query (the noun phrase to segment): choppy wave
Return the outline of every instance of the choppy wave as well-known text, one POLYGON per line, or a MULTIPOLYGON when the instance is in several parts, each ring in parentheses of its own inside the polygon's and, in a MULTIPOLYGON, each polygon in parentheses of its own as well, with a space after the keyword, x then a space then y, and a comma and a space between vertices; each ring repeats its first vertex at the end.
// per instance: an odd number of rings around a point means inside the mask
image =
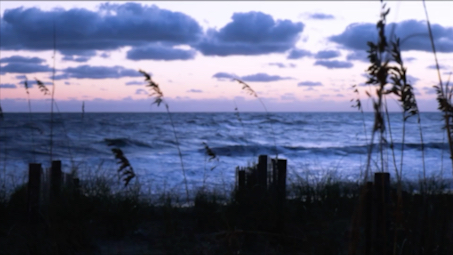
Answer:
POLYGON ((128 138, 114 138, 110 139, 105 137, 103 141, 107 144, 105 145, 110 146, 122 147, 131 146, 135 146, 149 148, 153 148, 153 146, 152 145, 145 142, 128 138))
MULTIPOLYGON (((309 163, 314 157, 323 164, 336 163, 340 157, 343 163, 337 171, 352 175, 357 172, 357 161, 367 154, 369 137, 374 117, 373 113, 365 114, 368 137, 364 133, 361 113, 271 113, 270 117, 263 113, 240 113, 242 124, 233 113, 172 113, 184 164, 193 179, 201 178, 205 162, 205 153, 202 142, 206 142, 209 146, 221 159, 213 174, 221 172, 229 178, 234 178, 234 167, 253 157, 262 154, 275 155, 274 138, 276 143, 278 154, 288 158, 288 166, 298 169, 309 164, 309 168, 318 169, 317 165, 309 163), (275 132, 270 129, 270 122, 275 132)), ((181 164, 176 145, 175 137, 167 115, 159 113, 86 113, 83 122, 79 113, 64 113, 56 119, 53 134, 53 154, 63 161, 68 162, 73 159, 98 163, 102 161, 115 164, 115 160, 110 150, 112 146, 121 148, 137 171, 150 171, 149 176, 157 176, 170 182, 181 183, 180 169, 181 164)), ((12 165, 11 169, 23 169, 35 156, 37 161, 44 162, 49 159, 49 114, 33 114, 32 124, 28 113, 21 114, 5 113, 5 119, 0 124, 0 163, 7 161, 6 165, 12 165), (34 127, 41 129, 42 133, 34 127)), ((422 117, 427 166, 435 170, 440 169, 441 153, 447 161, 448 146, 442 135, 442 123, 440 114, 425 113, 422 117)), ((420 167, 421 147, 417 123, 407 123, 406 128, 404 163, 415 175, 420 167)), ((394 149, 399 152, 402 148, 401 137, 402 129, 401 114, 391 114, 394 149)), ((374 145, 374 155, 379 149, 379 145, 374 145)), ((384 148, 388 151, 389 145, 385 143, 384 148)))

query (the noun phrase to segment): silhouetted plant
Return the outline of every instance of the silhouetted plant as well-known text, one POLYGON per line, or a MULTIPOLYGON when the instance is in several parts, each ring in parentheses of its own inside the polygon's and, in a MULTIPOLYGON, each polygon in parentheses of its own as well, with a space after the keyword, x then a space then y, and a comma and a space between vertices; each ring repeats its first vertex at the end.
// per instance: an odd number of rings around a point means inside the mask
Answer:
POLYGON ((33 159, 34 163, 36 161, 35 156, 35 147, 33 130, 32 126, 33 122, 32 117, 33 119, 32 113, 31 102, 29 92, 29 87, 27 78, 25 75, 24 87, 26 91, 27 95, 27 100, 28 104, 29 114, 31 132, 32 149, 33 159))
POLYGON ((127 187, 127 186, 131 180, 132 179, 136 176, 132 167, 129 162, 129 161, 124 155, 124 154, 121 149, 117 148, 113 148, 112 151, 114 155, 117 160, 117 164, 119 164, 118 172, 123 179, 125 187, 127 187))
POLYGON ((188 201, 189 199, 189 192, 188 188, 186 175, 184 166, 183 162, 182 153, 180 148, 179 141, 174 124, 168 104, 164 101, 163 97, 163 93, 160 88, 158 84, 153 81, 151 77, 147 72, 140 70, 138 71, 143 74, 145 77, 145 81, 149 84, 145 85, 152 91, 149 94, 150 97, 154 96, 154 100, 153 104, 157 104, 158 107, 162 103, 164 103, 167 112, 170 120, 178 152, 184 180, 187 199, 188 201))
MULTIPOLYGON (((36 81, 39 89, 40 89, 41 93, 42 91, 44 95, 49 95, 49 93, 50 93, 48 89, 43 82, 35 78, 36 81)), ((27 93, 28 95, 28 87, 26 84, 27 93)))
POLYGON ((208 159, 209 161, 214 160, 218 160, 217 156, 213 150, 209 147, 207 143, 203 142, 201 143, 203 144, 205 149, 205 154, 210 158, 208 159))
POLYGON ((385 85, 387 84, 387 80, 389 69, 388 64, 390 60, 384 60, 383 55, 387 47, 387 40, 385 34, 386 17, 391 9, 386 9, 385 4, 382 4, 380 18, 376 25, 378 32, 378 40, 377 44, 369 41, 368 43, 369 50, 367 50, 368 54, 368 58, 371 64, 367 70, 369 76, 366 84, 377 85, 376 92, 377 100, 372 97, 367 91, 366 93, 372 100, 373 108, 375 116, 371 139, 368 154, 365 176, 365 182, 368 178, 375 133, 379 131, 380 139, 379 146, 380 144, 381 168, 382 171, 384 167, 382 145, 387 143, 387 142, 384 136, 385 126, 383 115, 383 96, 385 85))
POLYGON ((243 85, 242 89, 247 93, 257 98, 263 107, 267 115, 267 118, 270 124, 271 129, 273 138, 275 151, 276 154, 276 158, 278 158, 278 151, 276 143, 275 132, 273 128, 272 121, 271 117, 270 119, 270 114, 267 109, 267 108, 262 100, 258 95, 248 84, 241 80, 237 78, 232 79, 243 85))
MULTIPOLYGON (((365 142, 369 141, 368 140, 366 127, 364 114, 362 106, 362 102, 361 102, 359 90, 358 91, 357 85, 353 85, 352 87, 353 91, 357 96, 357 97, 350 100, 350 102, 354 102, 354 104, 350 107, 357 108, 359 112, 360 111, 362 119, 363 128, 365 136, 365 142)), ((362 178, 362 169, 360 173, 360 174, 362 178)))
POLYGON ((56 23, 55 18, 54 16, 53 23, 53 59, 52 80, 52 85, 51 100, 51 104, 50 125, 50 161, 52 161, 53 157, 53 133, 54 113, 54 106, 55 84, 56 63, 56 23))
POLYGON ((452 90, 448 88, 448 82, 444 89, 444 87, 441 75, 439 62, 437 57, 437 53, 434 41, 433 36, 431 25, 426 6, 425 1, 423 0, 423 5, 425 13, 429 35, 430 40, 434 57, 438 76, 439 84, 433 86, 436 91, 438 104, 438 108, 443 114, 444 119, 445 123, 444 127, 447 132, 447 136, 450 152, 450 157, 452 164, 452 173, 453 171, 453 125, 451 124, 453 121, 453 105, 451 99, 453 94, 452 90))
MULTIPOLYGON (((219 162, 219 159, 215 152, 210 148, 206 142, 202 142, 207 160, 205 158, 205 163, 203 177, 203 187, 205 186, 206 178, 207 180, 206 171, 206 161, 209 162, 213 161, 214 160, 218 162, 219 162)), ((217 165, 210 167, 210 171, 214 170, 217 166, 217 165)))
POLYGON ((417 121, 419 125, 420 136, 422 149, 423 169, 423 175, 426 179, 426 173, 424 157, 424 146, 422 130, 421 131, 420 115, 414 92, 413 87, 407 80, 407 68, 404 66, 401 54, 400 43, 399 37, 395 39, 395 40, 391 42, 391 46, 390 51, 392 58, 397 64, 396 66, 391 66, 390 68, 391 80, 392 88, 384 93, 387 94, 392 94, 396 95, 401 106, 403 110, 403 119, 402 142, 401 154, 400 167, 400 173, 396 176, 402 179, 403 160, 405 140, 405 131, 406 123, 407 119, 412 116, 417 115, 417 121))

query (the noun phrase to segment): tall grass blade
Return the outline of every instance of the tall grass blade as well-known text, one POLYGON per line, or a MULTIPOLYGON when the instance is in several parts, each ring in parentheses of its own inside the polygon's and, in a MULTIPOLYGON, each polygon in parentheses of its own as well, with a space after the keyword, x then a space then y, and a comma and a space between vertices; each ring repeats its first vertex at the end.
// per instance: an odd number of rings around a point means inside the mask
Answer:
POLYGON ((167 113, 169 117, 173 132, 175 138, 175 142, 177 147, 179 157, 183 175, 186 193, 187 199, 188 202, 189 200, 189 192, 186 175, 183 161, 182 152, 181 152, 179 140, 177 135, 175 127, 168 104, 164 101, 163 97, 163 93, 158 84, 153 81, 150 74, 142 70, 138 71, 143 74, 145 76, 145 80, 147 83, 146 88, 147 86, 150 90, 149 96, 154 96, 154 100, 153 104, 157 104, 158 107, 162 103, 164 103, 167 113))
POLYGON ((451 97, 449 97, 447 90, 444 90, 444 88, 441 75, 439 62, 437 57, 437 53, 434 41, 432 30, 428 13, 426 5, 425 0, 423 0, 423 6, 425 13, 427 24, 432 50, 434 56, 439 83, 439 86, 433 86, 436 90, 439 107, 438 109, 444 113, 445 127, 447 132, 448 144, 449 142, 450 155, 452 166, 452 173, 453 171, 453 139, 452 135, 453 128, 450 123, 453 119, 453 107, 451 101, 451 97))
POLYGON ((276 136, 272 123, 272 119, 271 121, 269 110, 268 112, 267 108, 262 100, 258 95, 248 84, 241 80, 236 78, 232 79, 243 85, 242 89, 247 93, 257 98, 263 107, 267 115, 267 118, 270 124, 271 129, 273 138, 275 151, 276 157, 277 160, 278 158, 278 151, 276 143, 276 136))
POLYGON ((117 160, 117 164, 119 165, 118 172, 120 174, 120 178, 125 177, 123 179, 125 187, 127 187, 130 181, 136 176, 134 171, 128 160, 125 156, 121 149, 117 148, 112 148, 111 150, 117 160))
POLYGON ((55 82, 56 62, 56 25, 55 16, 53 19, 53 62, 52 79, 52 83, 51 104, 51 111, 50 132, 50 160, 52 163, 53 157, 53 129, 54 107, 55 86, 55 82))
MULTIPOLYGON (((27 97, 29 112, 30 126, 30 128, 33 123, 33 118, 32 113, 31 102, 29 92, 29 87, 27 77, 25 76, 24 86, 27 94, 27 97)), ((35 146, 34 139, 33 128, 31 128, 31 136, 32 146, 33 162, 36 162, 35 154, 35 146)), ((39 86, 39 83, 38 84, 39 86)))

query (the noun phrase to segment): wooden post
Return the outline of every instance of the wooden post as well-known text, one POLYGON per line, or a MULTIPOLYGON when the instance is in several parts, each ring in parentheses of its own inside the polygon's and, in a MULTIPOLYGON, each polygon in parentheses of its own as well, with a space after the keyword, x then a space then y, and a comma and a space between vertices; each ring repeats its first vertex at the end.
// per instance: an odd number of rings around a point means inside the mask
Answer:
POLYGON ((79 178, 73 178, 73 180, 74 190, 75 194, 79 194, 80 190, 80 185, 79 178))
POLYGON ((258 179, 257 178, 259 188, 263 195, 267 188, 267 172, 268 160, 268 156, 266 155, 260 155, 258 159, 258 171, 257 175, 258 179))
POLYGON ((366 192, 365 197, 365 248, 365 255, 371 255, 372 247, 372 229, 373 223, 372 225, 373 219, 373 182, 368 182, 366 183, 365 192, 366 192))
POLYGON ((245 187, 245 170, 238 168, 237 169, 237 187, 238 191, 243 191, 245 187))
POLYGON ((276 159, 272 159, 272 182, 271 186, 273 187, 275 193, 275 189, 277 188, 277 181, 278 177, 277 168, 278 168, 276 159))
POLYGON ((28 200, 28 219, 30 224, 33 225, 37 224, 39 219, 39 206, 40 194, 41 172, 41 164, 31 163, 29 165, 29 177, 27 190, 28 200))
POLYGON ((388 232, 389 227, 388 206, 390 198, 390 174, 386 172, 379 172, 375 173, 374 180, 374 184, 376 203, 376 232, 375 239, 376 237, 375 249, 378 254, 388 254, 387 239, 388 241, 389 230, 388 232))
POLYGON ((278 159, 277 165, 278 169, 277 178, 277 187, 278 197, 278 201, 283 202, 285 201, 286 197, 286 184, 287 164, 287 160, 285 159, 278 159))
POLYGON ((61 189, 62 177, 61 165, 61 161, 52 161, 51 171, 50 176, 50 202, 51 204, 55 204, 60 198, 61 189))

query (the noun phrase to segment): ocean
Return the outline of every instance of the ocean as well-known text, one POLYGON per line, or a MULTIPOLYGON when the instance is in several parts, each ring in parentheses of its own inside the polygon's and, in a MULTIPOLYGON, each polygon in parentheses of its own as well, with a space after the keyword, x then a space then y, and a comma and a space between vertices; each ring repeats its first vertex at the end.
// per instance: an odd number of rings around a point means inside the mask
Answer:
MULTIPOLYGON (((234 185, 235 167, 250 165, 257 161, 259 155, 266 154, 275 157, 277 151, 278 157, 288 159, 288 178, 323 178, 327 176, 349 180, 359 180, 365 168, 374 114, 354 112, 344 113, 261 113, 238 112, 224 113, 171 113, 181 152, 189 188, 195 188, 201 185, 227 187, 234 185), (203 143, 207 144, 217 156, 218 160, 208 160, 203 143)), ((53 123, 53 160, 61 160, 65 173, 76 167, 81 178, 99 175, 117 176, 118 167, 111 149, 115 147, 122 150, 133 168, 142 187, 163 190, 183 188, 183 174, 176 141, 168 113, 85 113, 83 117, 81 113, 55 113, 53 123)), ((45 169, 50 166, 50 150, 51 122, 49 113, 4 113, 4 120, 0 122, 0 171, 8 183, 25 182, 28 163, 41 163, 45 169)), ((447 140, 440 113, 421 113, 421 122, 425 151, 426 175, 452 179, 452 172, 447 140)), ((416 115, 407 120, 403 164, 403 179, 416 180, 423 175, 423 161, 419 128, 416 115)), ((396 165, 400 167, 403 123, 401 113, 390 113, 390 119, 396 165)), ((392 152, 386 144, 383 150, 384 167, 394 177, 392 152)), ((379 146, 375 145, 371 165, 373 171, 379 171, 381 164, 379 146)), ((390 142, 389 131, 385 138, 390 142)))

